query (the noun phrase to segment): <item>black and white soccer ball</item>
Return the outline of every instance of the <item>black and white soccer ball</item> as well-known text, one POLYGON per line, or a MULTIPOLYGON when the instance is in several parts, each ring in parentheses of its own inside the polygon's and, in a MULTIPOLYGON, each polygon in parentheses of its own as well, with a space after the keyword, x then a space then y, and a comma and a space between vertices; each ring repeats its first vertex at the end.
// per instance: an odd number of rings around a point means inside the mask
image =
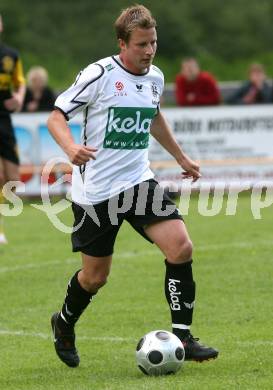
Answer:
POLYGON ((179 338, 172 333, 164 330, 155 330, 147 334, 140 339, 137 345, 136 354, 137 365, 144 374, 149 375, 156 375, 154 376, 173 374, 179 370, 183 364, 185 356, 185 353, 183 345, 179 338))

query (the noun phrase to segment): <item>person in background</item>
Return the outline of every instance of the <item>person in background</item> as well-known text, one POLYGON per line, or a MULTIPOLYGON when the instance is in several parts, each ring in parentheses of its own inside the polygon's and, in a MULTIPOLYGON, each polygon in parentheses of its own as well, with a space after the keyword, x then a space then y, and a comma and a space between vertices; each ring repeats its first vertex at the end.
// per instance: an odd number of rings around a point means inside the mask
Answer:
POLYGON ((31 68, 27 74, 27 89, 23 107, 23 112, 29 112, 50 111, 53 109, 55 100, 56 98, 54 93, 50 87, 48 87, 48 72, 42 66, 36 66, 31 68))
POLYGON ((182 61, 181 68, 181 72, 176 76, 175 87, 175 92, 177 105, 182 106, 192 106, 215 105, 219 104, 221 100, 220 93, 217 83, 213 76, 207 72, 201 71, 198 62, 193 58, 189 58, 182 61))
POLYGON ((266 80, 266 75, 265 70, 262 64, 254 63, 250 65, 248 72, 249 80, 247 81, 228 98, 226 99, 226 103, 233 104, 257 104, 272 103, 272 88, 266 80))
MULTIPOLYGON (((15 135, 11 120, 11 112, 20 111, 23 104, 25 93, 25 81, 23 73, 21 60, 17 50, 5 45, 0 40, 0 206, 4 201, 4 197, 2 191, 4 185, 10 181, 19 181, 19 159, 18 155, 15 135)), ((3 228, 3 220, 0 208, 0 244, 6 244, 7 240, 3 228)), ((1 15, 0 16, 0 35, 3 31, 3 25, 1 15)))

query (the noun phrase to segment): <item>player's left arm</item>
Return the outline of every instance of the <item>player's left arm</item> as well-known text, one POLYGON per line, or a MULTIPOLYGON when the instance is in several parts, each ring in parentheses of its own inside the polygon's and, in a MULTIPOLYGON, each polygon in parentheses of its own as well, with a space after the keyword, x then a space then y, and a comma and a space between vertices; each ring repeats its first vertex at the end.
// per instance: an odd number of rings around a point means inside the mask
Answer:
POLYGON ((13 85, 13 90, 12 97, 8 99, 4 102, 6 108, 10 111, 20 111, 23 105, 26 89, 25 83, 25 79, 23 74, 23 70, 21 60, 18 58, 16 61, 12 79, 13 85))
POLYGON ((166 120, 160 111, 159 111, 152 123, 151 128, 151 133, 156 140, 174 157, 183 170, 183 177, 188 178, 192 177, 194 182, 201 177, 199 164, 188 157, 177 142, 173 134, 171 129, 166 120))

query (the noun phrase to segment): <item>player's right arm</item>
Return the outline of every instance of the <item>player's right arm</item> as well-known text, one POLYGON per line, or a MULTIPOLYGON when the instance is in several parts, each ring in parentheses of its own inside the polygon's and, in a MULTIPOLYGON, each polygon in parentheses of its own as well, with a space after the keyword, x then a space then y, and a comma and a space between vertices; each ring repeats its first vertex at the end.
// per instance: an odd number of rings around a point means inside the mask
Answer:
POLYGON ((62 112, 57 109, 55 109, 50 115, 47 122, 48 129, 55 140, 67 155, 70 161, 74 164, 79 166, 84 164, 90 160, 96 158, 94 153, 98 149, 87 146, 76 144, 72 136, 70 129, 67 124, 66 120, 62 112))
POLYGON ((99 82, 104 73, 104 68, 97 64, 91 64, 81 72, 78 75, 74 84, 60 95, 58 97, 55 103, 55 110, 50 115, 47 122, 48 128, 51 134, 56 141, 67 155, 72 163, 79 166, 84 164, 91 159, 95 159, 96 148, 89 146, 76 144, 71 133, 69 126, 67 125, 67 121, 74 117, 75 115, 94 103, 97 99, 100 91, 100 86, 99 82))

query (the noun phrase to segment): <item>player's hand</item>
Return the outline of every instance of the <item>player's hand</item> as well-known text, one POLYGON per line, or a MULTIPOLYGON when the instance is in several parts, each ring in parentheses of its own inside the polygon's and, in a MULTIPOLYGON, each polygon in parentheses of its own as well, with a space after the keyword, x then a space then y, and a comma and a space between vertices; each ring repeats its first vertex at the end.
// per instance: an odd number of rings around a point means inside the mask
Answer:
POLYGON ((69 148, 66 152, 70 160, 74 165, 78 165, 78 166, 82 165, 86 163, 91 159, 95 160, 96 158, 95 154, 93 153, 97 151, 97 149, 92 147, 82 145, 74 144, 69 147, 69 148))
POLYGON ((20 111, 23 103, 21 98, 20 98, 18 94, 14 93, 12 97, 8 99, 4 100, 4 105, 7 110, 12 112, 15 111, 20 111))
POLYGON ((184 155, 178 162, 180 166, 184 169, 184 172, 182 172, 183 179, 188 178, 192 178, 193 183, 194 182, 198 180, 201 176, 200 169, 200 167, 198 163, 190 159, 188 156, 184 155))

